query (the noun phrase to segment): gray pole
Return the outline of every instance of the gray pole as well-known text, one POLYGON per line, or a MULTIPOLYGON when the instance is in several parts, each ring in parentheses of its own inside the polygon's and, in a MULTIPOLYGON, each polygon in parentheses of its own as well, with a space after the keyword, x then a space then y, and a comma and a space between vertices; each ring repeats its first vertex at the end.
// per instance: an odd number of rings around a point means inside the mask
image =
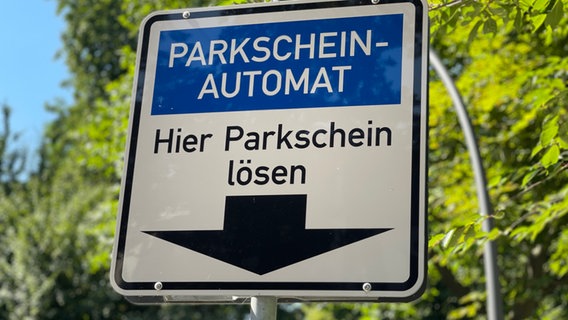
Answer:
POLYGON ((277 297, 252 297, 251 300, 250 316, 250 320, 276 320, 277 308, 277 297))
MULTIPOLYGON (((431 48, 429 51, 429 59, 432 66, 439 76, 451 97, 459 120, 460 125, 464 133, 466 142, 470 157, 471 164, 473 168, 480 213, 485 218, 482 223, 482 230, 489 233, 493 228, 493 220, 491 216, 492 210, 487 188, 486 178, 479 151, 470 120, 460 94, 446 69, 435 52, 431 48)), ((486 279, 487 301, 487 314, 489 320, 501 320, 504 318, 503 311, 501 291, 498 272, 496 248, 494 241, 486 241, 484 248, 484 266, 486 279)))

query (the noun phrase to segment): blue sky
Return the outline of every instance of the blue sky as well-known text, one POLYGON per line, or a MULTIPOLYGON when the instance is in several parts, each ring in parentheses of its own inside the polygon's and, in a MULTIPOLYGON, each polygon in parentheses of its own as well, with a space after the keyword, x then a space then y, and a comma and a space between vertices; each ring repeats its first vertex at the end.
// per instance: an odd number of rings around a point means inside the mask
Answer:
POLYGON ((35 151, 41 140, 44 125, 54 117, 45 110, 45 104, 61 98, 68 103, 72 103, 72 94, 70 89, 62 89, 61 81, 70 78, 63 59, 55 60, 56 52, 62 48, 61 35, 65 27, 63 18, 56 15, 56 0, 1 0, 0 5, 0 104, 7 103, 12 109, 11 123, 13 130, 22 134, 20 143, 31 152, 35 151))

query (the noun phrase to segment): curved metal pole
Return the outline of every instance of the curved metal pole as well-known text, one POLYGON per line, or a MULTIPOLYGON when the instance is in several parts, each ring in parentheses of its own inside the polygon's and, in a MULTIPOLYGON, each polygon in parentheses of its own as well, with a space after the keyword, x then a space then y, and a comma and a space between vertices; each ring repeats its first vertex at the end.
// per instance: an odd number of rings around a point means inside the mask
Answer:
MULTIPOLYGON (((446 69, 435 52, 430 48, 429 55, 429 61, 445 86, 453 102, 458 118, 461 127, 464 133, 466 142, 470 157, 471 164, 473 168, 479 206, 480 214, 485 217, 482 223, 482 229, 486 232, 490 232, 493 228, 493 218, 491 217, 492 209, 490 200, 488 195, 486 177, 478 147, 469 117, 460 94, 446 69)), ((503 313, 503 305, 499 280, 497 261, 496 246, 494 241, 486 241, 484 249, 484 264, 486 279, 487 301, 487 314, 489 320, 502 320, 504 316, 503 313)))

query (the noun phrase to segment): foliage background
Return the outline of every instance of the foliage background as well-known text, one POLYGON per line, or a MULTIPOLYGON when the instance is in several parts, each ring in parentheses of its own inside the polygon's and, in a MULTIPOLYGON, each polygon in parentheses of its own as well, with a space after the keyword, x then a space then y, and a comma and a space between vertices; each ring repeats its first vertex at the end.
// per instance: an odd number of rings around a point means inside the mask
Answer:
MULTIPOLYGON (((278 319, 456 319, 485 319, 485 286, 481 257, 483 244, 489 240, 497 242, 506 319, 568 319, 568 109, 568 29, 567 0, 435 1, 430 2, 431 48, 437 51, 450 70, 463 96, 477 134, 488 177, 490 194, 494 207, 495 229, 489 233, 482 232, 468 156, 450 99, 434 73, 430 73, 429 232, 429 286, 424 296, 413 303, 397 304, 322 304, 280 305, 278 319)), ((70 105, 47 105, 57 118, 46 127, 39 154, 40 162, 24 181, 20 178, 29 151, 18 145, 18 134, 10 130, 9 106, 3 106, 0 134, 0 319, 244 319, 249 306, 133 306, 111 290, 108 276, 129 110, 138 28, 142 18, 153 10, 218 4, 227 5, 234 1, 121 0, 56 0, 67 24, 62 54, 73 75, 68 84, 74 89, 75 102, 70 105)))

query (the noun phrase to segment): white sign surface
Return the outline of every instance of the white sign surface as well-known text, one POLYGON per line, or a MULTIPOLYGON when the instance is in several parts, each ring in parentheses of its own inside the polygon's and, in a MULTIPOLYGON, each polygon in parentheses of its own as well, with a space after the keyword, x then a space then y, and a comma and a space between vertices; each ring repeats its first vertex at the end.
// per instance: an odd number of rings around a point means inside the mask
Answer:
POLYGON ((112 287, 125 296, 146 296, 192 302, 215 300, 228 302, 257 294, 313 300, 374 300, 378 298, 410 300, 420 293, 425 280, 426 248, 425 212, 426 166, 427 5, 421 2, 401 2, 377 5, 353 3, 349 1, 317 1, 188 10, 190 18, 184 18, 184 10, 152 14, 142 25, 133 105, 130 119, 129 140, 111 275, 112 287))

